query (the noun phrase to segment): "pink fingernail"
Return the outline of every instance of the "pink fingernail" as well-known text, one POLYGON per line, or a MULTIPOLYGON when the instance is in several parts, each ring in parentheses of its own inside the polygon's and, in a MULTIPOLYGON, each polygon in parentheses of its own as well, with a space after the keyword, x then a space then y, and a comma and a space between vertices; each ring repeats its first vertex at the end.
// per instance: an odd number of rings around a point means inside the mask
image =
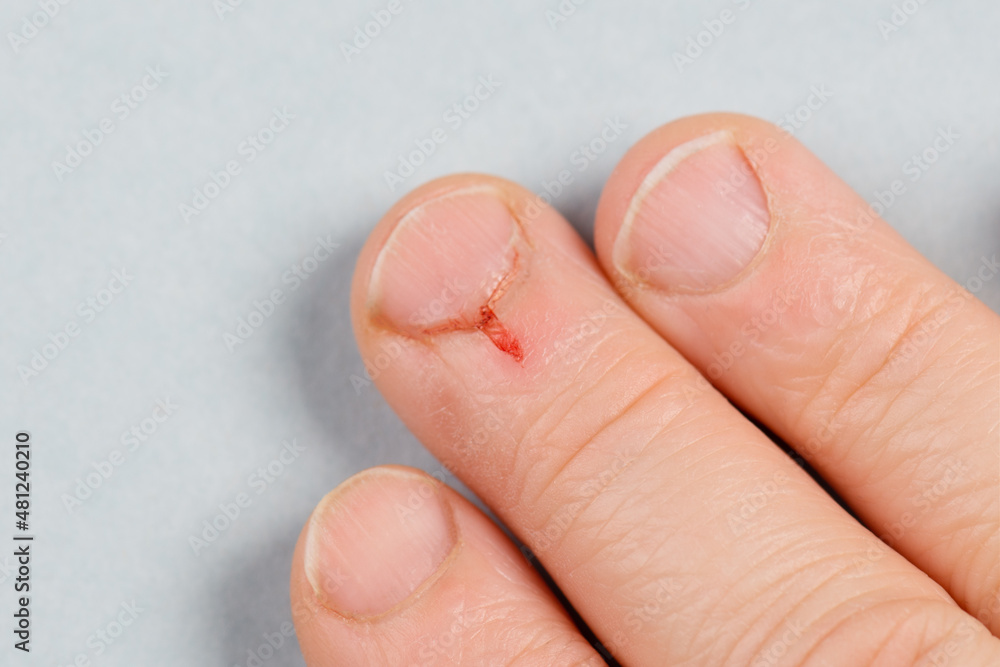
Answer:
POLYGON ((674 148, 648 174, 631 202, 614 246, 613 259, 618 269, 637 282, 652 285, 664 290, 691 291, 709 290, 726 284, 746 269, 761 249, 770 226, 770 215, 766 196, 757 174, 729 132, 722 131, 698 138, 674 148))
POLYGON ((305 546, 305 573, 321 604, 345 616, 368 617, 384 614, 407 599, 442 567, 456 544, 456 531, 447 502, 441 496, 439 485, 429 477, 392 468, 377 468, 359 474, 347 481, 323 499, 310 518, 305 546))
POLYGON ((494 307, 516 272, 519 259, 515 243, 517 226, 509 209, 495 189, 483 186, 446 193, 415 208, 398 223, 375 261, 369 288, 369 307, 374 316, 382 318, 398 330, 413 334, 435 334, 464 330, 479 330, 498 348, 519 361, 524 357, 520 343, 495 314, 494 307))

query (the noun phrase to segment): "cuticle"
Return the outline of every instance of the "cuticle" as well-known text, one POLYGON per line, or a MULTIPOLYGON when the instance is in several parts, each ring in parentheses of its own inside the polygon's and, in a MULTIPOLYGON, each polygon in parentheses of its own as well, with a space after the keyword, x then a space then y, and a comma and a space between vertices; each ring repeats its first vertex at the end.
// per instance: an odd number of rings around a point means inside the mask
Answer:
MULTIPOLYGON (((496 279, 496 284, 480 310, 495 313, 495 307, 515 283, 523 279, 529 253, 519 250, 522 246, 529 250, 535 249, 522 218, 517 211, 514 197, 505 189, 489 184, 481 184, 437 191, 408 209, 397 218, 379 253, 383 252, 399 225, 409 216, 419 211, 422 207, 445 198, 459 195, 469 192, 491 192, 504 207, 512 221, 511 238, 506 250, 513 255, 510 267, 496 279)), ((368 321, 371 327, 430 347, 437 336, 443 333, 466 331, 481 331, 499 348, 523 365, 524 355, 518 344, 513 349, 504 349, 487 333, 480 328, 486 324, 484 317, 474 321, 467 321, 457 318, 445 321, 432 328, 410 328, 391 321, 372 302, 369 294, 368 321)), ((369 282, 378 262, 373 262, 369 278, 369 282)))

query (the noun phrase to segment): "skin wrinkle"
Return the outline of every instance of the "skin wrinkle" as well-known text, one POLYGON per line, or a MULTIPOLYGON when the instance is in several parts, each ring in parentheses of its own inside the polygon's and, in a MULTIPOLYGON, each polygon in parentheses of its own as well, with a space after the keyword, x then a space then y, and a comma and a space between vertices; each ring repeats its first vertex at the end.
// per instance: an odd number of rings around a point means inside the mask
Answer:
MULTIPOLYGON (((569 651, 579 653, 586 649, 592 651, 589 644, 585 644, 580 637, 567 636, 562 631, 552 632, 554 628, 548 627, 538 628, 532 621, 526 620, 516 626, 520 637, 528 636, 532 639, 516 654, 510 657, 505 657, 505 665, 516 665, 520 664, 531 665, 551 664, 553 658, 563 656, 569 651), (524 658, 526 662, 519 662, 524 658)), ((573 664, 599 664, 592 661, 597 657, 592 655, 586 662, 581 659, 573 664)))
MULTIPOLYGON (((746 472, 742 462, 732 462, 728 455, 729 449, 721 447, 707 450, 699 457, 687 462, 685 467, 687 471, 698 470, 708 468, 709 472, 698 478, 693 478, 688 475, 687 485, 679 488, 669 498, 676 496, 682 496, 687 487, 702 484, 710 477, 725 471, 732 467, 740 467, 740 473, 746 472), (712 458, 720 458, 724 459, 717 465, 705 467, 704 463, 712 458)), ((683 443, 679 446, 659 448, 653 448, 652 451, 662 451, 664 458, 653 464, 659 467, 669 466, 678 456, 689 454, 692 450, 699 451, 698 444, 705 440, 722 436, 728 432, 739 430, 734 426, 721 430, 711 431, 692 441, 683 443)), ((689 426, 695 425, 699 420, 699 415, 693 414, 691 419, 678 424, 678 431, 689 426)), ((665 438, 667 429, 671 424, 661 429, 649 439, 649 444, 656 440, 665 438)), ((731 490, 713 486, 718 498, 727 497, 731 490)), ((733 479, 734 485, 737 480, 733 479)))
MULTIPOLYGON (((827 561, 835 562, 842 557, 845 566, 831 570, 831 576, 803 592, 803 599, 813 595, 820 591, 824 583, 831 582, 835 579, 843 579, 841 583, 862 581, 871 577, 865 572, 851 574, 858 569, 859 557, 863 563, 873 562, 860 554, 868 552, 863 543, 852 542, 849 546, 836 539, 823 537, 810 540, 800 540, 792 541, 789 547, 780 550, 762 551, 754 551, 753 568, 762 568, 776 559, 782 577, 787 581, 798 574, 809 580, 813 575, 808 571, 827 561), (814 553, 829 550, 830 554, 817 558, 814 553)), ((783 539, 798 533, 791 529, 797 524, 793 523, 782 528, 779 537, 783 539)), ((907 576, 906 565, 893 558, 891 563, 899 568, 896 572, 902 576, 907 576)), ((877 575, 883 579, 888 576, 888 572, 882 572, 877 575)), ((885 554, 890 554, 886 547, 885 554)))
MULTIPOLYGON (((658 389, 675 379, 671 374, 653 380, 650 384, 620 409, 615 410, 610 419, 602 419, 595 431, 588 435, 562 463, 550 478, 542 486, 543 491, 539 494, 538 499, 544 497, 548 491, 554 488, 556 482, 579 456, 586 451, 596 438, 620 421, 633 413, 635 406, 658 389)), ((615 472, 609 482, 602 487, 602 491, 613 483, 631 464, 638 456, 629 458, 621 470, 615 472)), ((640 453, 645 450, 645 445, 640 449, 640 453)), ((615 369, 611 368, 609 373, 615 369)))
MULTIPOLYGON (((540 486, 540 492, 535 494, 531 504, 538 505, 573 459, 586 450, 588 445, 620 420, 631 415, 631 408, 651 391, 660 386, 664 386, 676 379, 675 373, 672 369, 660 375, 654 375, 649 385, 638 390, 638 394, 623 407, 614 411, 608 418, 603 416, 592 432, 583 436, 580 444, 572 453, 569 458, 560 465, 555 474, 550 477, 549 481, 540 486)), ((629 364, 634 356, 646 351, 642 349, 628 349, 611 362, 603 365, 602 373, 587 384, 588 389, 582 393, 574 396, 559 419, 553 420, 553 426, 539 439, 532 439, 532 449, 543 448, 557 438, 558 431, 565 426, 569 417, 581 402, 596 395, 606 393, 604 388, 608 382, 607 378, 616 377, 620 367, 629 364)), ((558 396, 563 396, 578 388, 579 375, 558 396)), ((595 349, 594 356, 599 355, 599 350, 595 349)), ((617 346, 609 344, 612 350, 617 346)), ((527 442, 527 436, 521 439, 527 442)), ((580 367, 581 374, 585 367, 580 367)), ((606 340, 611 341, 610 335, 606 340)))
MULTIPOLYGON (((893 328, 885 326, 886 320, 899 319, 901 313, 906 322, 899 333, 892 333, 888 350, 881 356, 881 363, 862 380, 858 382, 856 390, 837 402, 842 406, 848 405, 853 395, 870 384, 887 368, 896 353, 911 340, 913 334, 920 326, 933 319, 937 312, 947 301, 946 295, 941 295, 934 299, 929 307, 921 303, 936 291, 929 287, 921 291, 916 291, 905 285, 901 288, 896 286, 897 290, 904 290, 906 298, 901 300, 897 298, 892 300, 893 305, 892 309, 878 308, 868 309, 858 317, 857 303, 851 313, 852 329, 862 325, 864 330, 851 337, 853 350, 847 353, 853 358, 862 355, 873 339, 877 342, 886 336, 887 328, 890 332, 893 328)), ((838 366, 850 366, 838 362, 838 366)), ((838 415, 834 413, 834 421, 838 415)))
MULTIPOLYGON (((791 537, 797 537, 804 533, 797 528, 814 525, 814 517, 807 515, 774 527, 770 531, 760 530, 765 539, 752 541, 746 545, 746 554, 752 568, 766 564, 775 559, 781 564, 787 564, 792 567, 797 567, 794 558, 805 558, 822 545, 844 548, 843 539, 832 539, 825 536, 815 537, 808 541, 787 539, 791 537)), ((830 528, 837 528, 846 524, 846 520, 840 524, 835 524, 830 528)), ((787 575, 775 575, 775 577, 787 575)))
MULTIPOLYGON (((933 441, 935 431, 931 431, 932 437, 926 437, 927 431, 937 424, 941 427, 936 433, 948 435, 948 415, 933 417, 939 402, 939 396, 924 394, 924 400, 912 406, 905 414, 894 417, 890 423, 889 416, 899 400, 912 397, 904 391, 895 395, 885 408, 883 413, 871 428, 865 430, 859 437, 859 441, 869 440, 892 442, 916 433, 909 425, 915 419, 925 422, 924 427, 919 433, 921 441, 933 441)), ((910 471, 905 476, 912 480, 919 479, 918 464, 923 463, 921 467, 935 471, 928 478, 935 482, 941 465, 954 455, 947 447, 938 447, 933 461, 912 462, 910 471)), ((872 466, 871 473, 881 468, 885 471, 885 477, 892 474, 899 475, 899 464, 894 466, 883 464, 879 466, 872 466)), ((934 371, 934 368, 924 368, 917 377, 913 378, 912 383, 916 383, 926 375, 934 371)), ((951 494, 958 489, 949 489, 945 494, 951 494)), ((955 439, 953 434, 949 439, 955 439)))
MULTIPOLYGON (((783 601, 787 599, 784 593, 796 591, 801 584, 792 581, 797 577, 801 577, 810 581, 811 586, 808 590, 782 618, 793 616, 795 611, 799 609, 809 598, 811 594, 819 590, 828 583, 835 579, 842 577, 846 568, 833 569, 825 579, 813 581, 814 574, 810 570, 818 567, 827 562, 845 561, 856 555, 849 552, 835 551, 823 557, 798 565, 787 558, 779 558, 779 564, 787 564, 790 569, 781 569, 780 573, 762 580, 762 585, 767 589, 778 588, 772 600, 760 611, 764 613, 772 611, 783 601)), ((839 547, 843 546, 839 542, 831 540, 817 543, 817 545, 839 547)), ((760 594, 753 592, 753 598, 759 598, 760 594)), ((816 547, 811 547, 809 551, 814 551, 816 547)), ((748 579, 756 582, 756 577, 748 579)))
MULTIPOLYGON (((853 398, 863 390, 873 385, 877 379, 880 380, 904 346, 910 343, 915 333, 929 321, 934 321, 936 307, 930 311, 916 315, 910 310, 910 321, 906 328, 897 336, 882 362, 865 380, 861 381, 856 389, 840 401, 841 409, 846 409, 851 403, 853 398)), ((929 370, 928 366, 933 366, 934 361, 917 370, 918 375, 903 385, 900 389, 900 394, 914 381, 920 378, 919 374, 929 370)), ((837 420, 839 413, 835 411, 833 421, 837 420)))
MULTIPOLYGON (((930 617, 930 609, 928 605, 934 603, 922 598, 912 597, 881 600, 864 607, 860 614, 871 616, 881 608, 887 606, 904 606, 904 611, 910 611, 905 605, 914 604, 920 608, 924 615, 918 618, 909 613, 899 613, 887 615, 898 622, 886 626, 885 639, 875 646, 881 654, 893 641, 904 650, 909 647, 914 647, 917 655, 926 655, 940 644, 940 640, 936 642, 915 642, 909 637, 898 638, 906 623, 921 622, 927 627, 933 627, 933 624, 928 625, 930 617)), ((838 621, 830 631, 825 633, 817 640, 812 648, 803 658, 802 664, 807 664, 809 660, 831 636, 839 631, 852 621, 854 615, 848 615, 838 621)), ((845 606, 850 602, 864 596, 858 596, 838 606, 845 606)), ((877 627, 882 628, 884 624, 877 624, 877 627)), ((947 603, 935 603, 941 605, 947 603)))
MULTIPOLYGON (((466 383, 473 378, 470 374, 462 373, 449 361, 449 356, 441 351, 438 346, 433 346, 433 351, 437 358, 439 363, 447 369, 451 377, 456 379, 464 390, 464 395, 470 396, 478 405, 489 406, 497 403, 497 394, 486 395, 488 400, 481 399, 482 393, 466 383)), ((439 427, 445 432, 452 434, 452 452, 456 449, 454 443, 458 441, 466 441, 470 439, 464 433, 460 436, 455 436, 455 431, 461 433, 465 430, 460 427, 450 428, 447 424, 439 423, 439 427)), ((448 398, 444 398, 439 401, 440 408, 438 412, 450 411, 448 398)), ((511 441, 516 449, 519 445, 518 439, 511 436, 511 441)), ((454 416, 453 422, 466 423, 464 419, 454 416)), ((511 403, 516 404, 513 400, 511 403)))
MULTIPOLYGON (((811 580, 809 589, 781 615, 777 617, 778 624, 775 628, 773 622, 763 621, 764 614, 776 608, 781 599, 764 609, 757 619, 772 627, 771 633, 763 636, 762 640, 750 655, 759 655, 764 649, 773 645, 783 635, 789 619, 794 619, 804 612, 803 607, 815 601, 816 597, 824 595, 824 590, 842 579, 844 574, 853 564, 838 568, 832 568, 825 578, 815 581, 814 570, 825 563, 848 562, 852 555, 848 552, 837 552, 825 557, 795 567, 789 572, 784 573, 784 578, 790 582, 795 577, 811 580)), ((816 620, 803 623, 803 636, 810 627, 814 627, 816 620)), ((795 586, 789 585, 788 589, 795 591, 795 586)))
MULTIPOLYGON (((562 383, 562 387, 552 398, 545 401, 550 410, 556 405, 562 403, 561 399, 577 389, 582 377, 589 369, 589 361, 603 349, 603 343, 611 338, 611 334, 606 334, 605 338, 600 341, 588 351, 590 356, 577 364, 573 370, 573 377, 562 383)), ((542 411, 539 416, 531 422, 522 437, 522 441, 545 442, 551 439, 552 434, 560 425, 575 405, 575 401, 570 400, 566 409, 558 419, 552 419, 553 426, 540 436, 535 436, 531 433, 537 428, 541 428, 542 419, 550 416, 550 411, 542 411)))
MULTIPOLYGON (((515 438, 516 444, 513 452, 511 468, 515 470, 525 469, 518 463, 522 458, 522 450, 529 445, 531 449, 536 449, 552 438, 552 433, 562 425, 572 411, 579 399, 569 401, 565 411, 559 418, 552 420, 553 426, 541 439, 531 435, 532 431, 539 427, 543 420, 551 415, 551 408, 558 404, 561 398, 568 395, 575 389, 583 374, 588 368, 586 364, 580 364, 575 371, 576 375, 571 381, 564 383, 563 388, 551 399, 544 401, 548 409, 541 411, 537 417, 532 418, 524 434, 519 438, 515 438)), ((527 475, 519 474, 511 476, 520 481, 517 491, 514 495, 518 498, 523 498, 527 493, 527 475)), ((539 499, 535 498, 530 504, 534 504, 539 499)), ((533 467, 529 465, 527 469, 533 467)))
MULTIPOLYGON (((952 356, 957 357, 957 363, 949 365, 950 374, 946 377, 942 378, 935 390, 941 390, 956 384, 955 380, 965 380, 969 386, 965 393, 973 395, 988 395, 988 389, 993 389, 997 379, 1000 375, 1000 363, 980 366, 973 361, 974 357, 990 353, 983 348, 972 348, 967 351, 957 352, 952 356)), ((998 412, 998 418, 989 431, 994 432, 1000 425, 1000 412, 998 412)), ((990 400, 988 406, 994 406, 994 402, 990 400)))
MULTIPOLYGON (((578 579, 578 572, 592 566, 591 563, 600 561, 605 558, 604 553, 609 550, 620 550, 628 544, 618 540, 608 540, 605 544, 600 544, 598 549, 594 550, 567 572, 564 579, 571 581, 578 579)), ((637 592, 664 578, 666 575, 645 570, 640 566, 636 569, 636 576, 630 578, 629 583, 621 584, 620 588, 626 588, 629 592, 636 591, 628 597, 643 599, 637 592)), ((653 626, 645 631, 660 634, 668 638, 672 633, 670 627, 657 627, 653 626)), ((625 558, 619 553, 606 557, 612 562, 619 563, 628 562, 631 558, 625 558)), ((675 607, 670 611, 680 615, 689 610, 679 605, 675 607)), ((633 544, 633 548, 628 549, 629 555, 639 550, 639 544, 633 544)), ((655 535, 659 540, 670 540, 668 535, 655 535)), ((625 596, 619 589, 615 595, 621 598, 625 596)), ((648 559, 648 550, 645 555, 648 559)), ((658 552, 659 548, 653 551, 658 552)))
MULTIPOLYGON (((650 437, 642 444, 636 455, 628 459, 623 467, 601 488, 600 492, 592 494, 570 520, 561 533, 558 540, 549 548, 550 551, 563 548, 566 538, 581 531, 577 524, 591 507, 604 496, 608 489, 634 467, 631 463, 645 457, 648 453, 657 449, 653 445, 664 437, 668 430, 673 430, 675 426, 674 420, 686 411, 682 410, 670 420, 664 424, 650 437)), ((667 456, 677 455, 689 449, 695 442, 685 442, 679 447, 671 448, 667 456)), ((671 495, 660 498, 668 504, 672 497, 681 494, 681 490, 677 490, 671 495)), ((610 518, 599 522, 605 527, 615 524, 610 518)), ((602 539, 602 528, 591 539, 598 542, 602 539)), ((622 496, 624 502, 630 499, 627 494, 622 496)), ((548 525, 552 518, 550 516, 544 525, 548 525)), ((624 418, 626 414, 622 413, 617 419, 624 418)), ((621 538, 612 537, 607 540, 616 540, 621 538)), ((671 378, 666 378, 665 383, 669 382, 671 378)), ((651 392, 656 387, 650 387, 651 392)), ((627 525, 635 522, 626 522, 627 525)), ((611 427, 609 423, 605 428, 611 427)), ((663 493, 662 488, 658 493, 663 493)))
MULTIPOLYGON (((574 522, 585 514, 596 501, 600 499, 600 494, 594 494, 583 507, 576 514, 564 532, 564 538, 581 529, 574 527, 574 522)), ((629 464, 647 452, 655 452, 656 448, 651 447, 653 443, 662 438, 666 430, 671 427, 669 423, 655 433, 652 437, 648 438, 637 456, 630 460, 629 464)), ((616 536, 604 538, 602 534, 605 527, 615 524, 615 522, 607 519, 601 519, 601 527, 592 539, 609 542, 620 539, 616 536)), ((664 463, 674 456, 683 453, 687 450, 686 446, 666 452, 666 458, 652 465, 651 468, 664 463)), ((688 487, 684 487, 674 490, 670 495, 660 498, 666 504, 670 504, 673 497, 683 494, 683 490, 688 487)), ((602 489, 602 493, 611 487, 612 483, 617 481, 624 476, 625 468, 606 485, 602 489)), ((626 495, 622 495, 623 503, 633 499, 626 495)), ((561 546, 563 541, 560 541, 557 546, 561 546)))
MULTIPOLYGON (((882 655, 888 652, 887 649, 890 648, 893 637, 893 633, 888 633, 883 641, 874 647, 874 655, 872 661, 872 665, 877 665, 882 655)), ((918 656, 919 650, 916 646, 913 646, 913 652, 905 659, 912 664, 916 664, 918 656)), ((923 619, 924 627, 922 633, 927 633, 927 619, 923 619)))
MULTIPOLYGON (((587 526, 594 526, 598 531, 587 539, 587 546, 597 546, 594 556, 605 548, 620 547, 624 543, 621 536, 614 536, 602 537, 602 530, 612 524, 610 520, 600 519, 587 519, 583 516, 592 506, 601 494, 594 494, 579 511, 575 512, 566 528, 560 532, 559 536, 547 550, 550 553, 564 548, 568 538, 588 533, 587 526), (583 522, 584 526, 578 525, 583 522)), ((588 556, 568 568, 565 575, 567 579, 572 579, 578 571, 587 565, 592 558, 588 556)), ((619 496, 622 503, 629 502, 627 497, 619 496)))
MULTIPOLYGON (((849 354, 840 348, 844 346, 843 337, 834 340, 827 348, 821 363, 816 365, 816 376, 821 379, 814 389, 810 389, 810 394, 791 423, 790 432, 794 434, 803 434, 808 437, 808 424, 816 421, 816 415, 828 412, 816 405, 821 402, 828 402, 834 393, 831 387, 834 383, 848 379, 841 374, 844 368, 850 365, 839 363, 849 354), (824 373, 820 369, 831 369, 824 373)), ((850 354, 857 355, 864 346, 859 344, 854 346, 854 350, 850 354)), ((832 426, 834 421, 827 419, 826 424, 832 426)), ((871 326, 869 322, 866 329, 871 330, 871 326)), ((809 388, 811 383, 806 383, 805 387, 809 388)), ((858 340, 864 340, 866 336, 862 336, 858 340)), ((836 466, 836 461, 831 463, 836 466)))
MULTIPOLYGON (((606 346, 613 346, 610 341, 623 334, 620 327, 614 326, 617 322, 617 318, 612 321, 609 315, 608 321, 604 323, 598 332, 593 336, 600 336, 586 347, 585 351, 588 356, 584 359, 578 359, 574 365, 576 374, 574 380, 587 370, 593 358, 598 355, 606 346)), ((573 352, 554 350, 546 357, 545 364, 549 365, 558 359, 571 355, 573 352)), ((577 326, 581 326, 587 321, 582 319, 572 325, 563 328, 573 331, 577 326)), ((573 383, 568 383, 568 385, 560 394, 571 388, 573 383)), ((576 352, 584 352, 584 350, 576 350, 576 352)))
MULTIPOLYGON (((648 550, 644 550, 643 545, 634 540, 623 539, 621 535, 602 537, 598 534, 587 539, 587 546, 596 545, 596 549, 588 549, 583 558, 579 558, 567 571, 566 576, 568 580, 576 578, 578 572, 593 566, 593 563, 607 562, 614 563, 621 572, 635 570, 635 575, 621 585, 632 588, 637 584, 649 584, 649 576, 660 576, 630 565, 633 554, 637 554, 642 561, 648 558, 648 550), (610 550, 616 552, 611 556, 605 557, 605 552, 610 550), (642 549, 646 553, 638 553, 642 549)), ((670 541, 675 536, 655 531, 650 536, 654 538, 653 543, 670 541)), ((600 529, 613 524, 603 520, 589 522, 600 529)), ((587 531, 582 528, 578 528, 574 533, 581 534, 587 531)), ((632 527, 626 527, 629 533, 633 532, 632 527)), ((627 498, 623 498, 622 502, 627 502, 627 498)))
POLYGON ((785 272, 784 277, 793 279, 806 299, 807 313, 815 323, 817 333, 838 332, 853 328, 870 320, 880 312, 868 306, 859 309, 859 305, 870 300, 865 298, 867 286, 871 284, 877 298, 885 294, 885 288, 878 284, 875 268, 852 257, 841 257, 831 258, 829 252, 818 252, 812 260, 801 260, 820 266, 828 266, 832 263, 834 267, 816 275, 805 271, 785 272))
MULTIPOLYGON (((686 441, 678 446, 659 448, 653 446, 655 442, 666 438, 667 430, 673 431, 672 425, 667 424, 648 439, 643 451, 664 451, 664 458, 653 465, 660 466, 666 466, 677 457, 699 449, 697 445, 704 440, 717 437, 726 431, 718 431, 705 434, 692 441, 686 441)), ((687 474, 683 484, 668 490, 661 489, 657 492, 669 494, 662 497, 666 504, 671 504, 675 497, 687 497, 688 488, 700 486, 710 477, 729 468, 741 464, 724 462, 719 465, 710 468, 708 472, 696 479, 687 474)), ((720 448, 713 451, 708 451, 701 457, 685 465, 687 471, 703 468, 702 462, 714 457, 725 458, 726 451, 720 448)), ((712 485, 717 498, 728 497, 731 489, 712 485)), ((734 485, 738 482, 734 479, 730 482, 734 485)), ((692 419, 688 423, 694 423, 697 419, 692 419)))
POLYGON ((868 468, 866 478, 880 484, 891 483, 893 478, 908 480, 913 479, 921 463, 907 453, 907 447, 892 447, 894 439, 891 434, 905 435, 907 419, 905 414, 902 419, 893 419, 899 425, 894 428, 887 423, 895 405, 906 397, 906 389, 894 392, 890 400, 880 405, 879 415, 871 420, 871 424, 867 425, 850 440, 842 442, 845 467, 854 468, 861 461, 868 468), (884 442, 882 449, 873 449, 865 446, 873 442, 884 442), (854 456, 855 450, 860 447, 865 447, 864 456, 854 456), (888 431, 889 437, 881 435, 880 431, 888 431))
MULTIPOLYGON (((985 538, 979 541, 980 547, 968 555, 968 564, 964 567, 955 567, 951 574, 952 583, 960 580, 965 584, 957 590, 970 591, 980 590, 992 580, 992 586, 987 590, 990 595, 989 599, 1000 600, 1000 560, 998 556, 1000 552, 1000 538, 997 534, 996 525, 984 526, 986 534, 985 538), (977 566, 981 559, 985 564, 985 572, 977 566)), ((972 532, 983 524, 973 524, 966 528, 972 532)), ((961 556, 959 556, 959 565, 963 565, 961 556)), ((953 540, 959 536, 957 530, 953 540)), ((997 516, 995 511, 992 516, 997 516)))
MULTIPOLYGON (((852 419, 843 419, 842 416, 848 409, 857 412, 858 408, 852 404, 853 399, 870 390, 870 385, 878 378, 889 362, 887 358, 875 373, 856 387, 845 399, 838 399, 839 408, 834 409, 830 418, 826 422, 830 427, 841 451, 838 458, 841 465, 849 461, 854 462, 859 459, 852 454, 858 446, 875 438, 880 427, 884 426, 892 407, 906 393, 906 385, 899 389, 887 404, 881 405, 882 413, 877 419, 873 419, 858 433, 856 427, 848 429, 857 432, 851 440, 845 440, 844 429, 836 425, 845 423, 853 424, 852 419)), ((805 421, 815 421, 815 415, 820 409, 814 405, 821 399, 832 395, 829 385, 831 380, 827 379, 800 414, 795 430, 799 430, 805 421)), ((900 461, 894 466, 886 466, 887 474, 899 465, 900 461)), ((832 468, 838 466, 838 461, 831 461, 827 465, 832 468)), ((896 349, 905 343, 899 340, 892 347, 896 349)), ((890 449, 875 454, 884 455, 891 452, 890 449)), ((858 402, 866 402, 869 400, 858 398, 858 402)), ((913 324, 906 330, 913 331, 913 324)), ((907 385, 918 379, 914 377, 907 385)), ((875 471, 876 466, 872 466, 871 472, 875 471)), ((836 373, 831 373, 830 378, 834 377, 836 373)), ((885 392, 877 392, 880 396, 885 392)), ((831 443, 823 443, 825 447, 831 443)))
MULTIPOLYGON (((521 443, 529 443, 534 447, 542 447, 547 443, 553 440, 553 435, 562 425, 584 395, 577 395, 567 402, 559 400, 570 395, 579 387, 581 377, 588 369, 590 359, 598 355, 603 346, 595 345, 590 352, 590 356, 582 363, 577 365, 572 379, 564 383, 563 388, 551 399, 544 402, 549 408, 540 412, 538 417, 532 420, 521 439, 521 443), (552 418, 550 410, 560 403, 565 403, 565 409, 558 418, 552 418), (552 425, 540 436, 533 435, 532 431, 541 428, 542 421, 551 421, 552 425)), ((520 486, 518 496, 523 498, 527 493, 528 475, 521 475, 522 482, 520 486)), ((529 501, 533 505, 538 504, 547 487, 543 486, 540 494, 529 501)), ((591 385, 597 385, 612 369, 608 368, 591 385)), ((618 360, 612 363, 613 367, 631 352, 627 352, 622 354, 618 360)), ((610 340, 610 333, 604 340, 610 340)), ((534 466, 528 465, 528 469, 534 466)))
MULTIPOLYGON (((996 570, 1000 565, 997 564, 997 554, 995 534, 995 527, 989 526, 986 538, 982 541, 983 545, 979 550, 960 554, 953 564, 952 570, 948 578, 949 588, 960 590, 978 590, 984 586, 984 582, 989 580, 989 576, 982 576, 976 563, 980 556, 985 558, 988 566, 994 569, 993 581, 997 582, 996 570), (955 584, 961 580, 965 585, 959 587, 955 584), (990 546, 992 553, 988 552, 990 546)), ((975 533, 977 528, 982 526, 974 523, 960 528, 947 538, 947 542, 951 544, 958 541, 963 530, 975 533)), ((1000 593, 1000 587, 994 583, 993 594, 1000 593)), ((936 547, 945 545, 933 545, 936 547)))
MULTIPOLYGON (((583 522, 597 530, 588 538, 588 542, 610 545, 622 542, 624 538, 620 535, 606 535, 611 526, 635 524, 635 521, 618 522, 614 519, 625 509, 633 510, 637 502, 641 505, 634 495, 618 493, 612 498, 615 502, 604 512, 602 516, 588 521, 580 517, 598 500, 596 496, 590 499, 583 509, 571 520, 574 523, 583 522)), ((646 552, 641 563, 633 568, 636 572, 643 573, 646 565, 656 551, 652 553, 646 552)), ((571 534, 587 534, 592 531, 577 527, 573 529, 573 523, 565 532, 567 536, 571 534)), ((644 523, 650 523, 651 516, 644 516, 644 523)), ((638 550, 641 546, 638 542, 634 542, 638 550)), ((575 567, 570 572, 574 572, 579 568, 575 567)))
MULTIPOLYGON (((810 660, 821 648, 828 639, 854 620, 856 614, 863 614, 870 615, 880 606, 887 604, 895 604, 920 601, 920 604, 926 604, 926 600, 918 598, 902 599, 896 599, 879 601, 872 606, 858 605, 851 605, 862 610, 859 612, 855 610, 841 616, 829 629, 818 636, 812 643, 807 652, 800 660, 800 664, 807 665, 810 660)), ((824 618, 856 601, 869 596, 867 592, 845 600, 819 618, 824 618)), ((884 639, 878 646, 880 651, 885 647, 896 631, 893 625, 886 634, 884 639)), ((904 617, 909 617, 908 613, 904 617)))
MULTIPOLYGON (((781 559, 779 563, 787 563, 792 569, 782 571, 781 581, 788 582, 787 589, 794 591, 797 585, 791 583, 793 578, 800 576, 808 580, 815 575, 811 572, 827 561, 847 560, 849 554, 838 552, 825 557, 800 564, 793 563, 786 559, 781 559)), ((737 596, 741 599, 758 599, 758 593, 756 589, 767 585, 766 580, 756 576, 756 572, 769 566, 769 557, 755 562, 745 575, 733 581, 733 585, 718 604, 725 604, 725 600, 736 595, 737 588, 744 584, 751 589, 748 594, 737 596)), ((809 588, 799 599, 794 601, 790 609, 777 617, 779 630, 784 627, 787 618, 795 617, 795 612, 817 594, 821 592, 826 584, 840 577, 847 567, 832 570, 830 575, 809 588)), ((729 653, 736 651, 743 638, 749 640, 750 630, 756 625, 762 623, 768 626, 774 626, 772 622, 763 620, 767 613, 780 606, 782 602, 788 602, 788 597, 782 593, 776 596, 774 600, 757 613, 756 620, 745 623, 748 632, 743 633, 742 638, 734 643, 729 653)), ((747 606, 742 606, 741 611, 746 610, 747 606)), ((815 551, 812 546, 808 551, 815 551)), ((810 624, 804 623, 807 629, 810 624)), ((750 655, 757 655, 756 651, 750 655)))
POLYGON ((700 646, 704 646, 700 653, 712 657, 703 661, 702 664, 726 664, 730 657, 740 634, 738 630, 733 630, 732 619, 728 618, 726 614, 717 614, 713 613, 720 605, 724 605, 729 596, 727 591, 719 590, 712 601, 707 594, 703 599, 711 605, 706 609, 700 610, 695 624, 688 636, 688 652, 700 646), (730 630, 729 641, 720 641, 717 627, 721 625, 730 630), (725 645, 722 661, 719 655, 720 643, 725 645))

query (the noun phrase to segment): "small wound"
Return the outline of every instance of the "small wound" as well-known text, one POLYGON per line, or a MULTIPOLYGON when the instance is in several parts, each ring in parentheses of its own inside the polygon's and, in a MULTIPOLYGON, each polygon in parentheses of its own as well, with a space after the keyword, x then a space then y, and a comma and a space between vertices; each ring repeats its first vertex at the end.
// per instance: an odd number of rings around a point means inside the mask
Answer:
POLYGON ((499 320, 491 307, 487 305, 482 307, 480 312, 481 318, 476 328, 487 336, 499 350, 509 355, 517 361, 522 362, 524 358, 524 353, 517 339, 499 320))

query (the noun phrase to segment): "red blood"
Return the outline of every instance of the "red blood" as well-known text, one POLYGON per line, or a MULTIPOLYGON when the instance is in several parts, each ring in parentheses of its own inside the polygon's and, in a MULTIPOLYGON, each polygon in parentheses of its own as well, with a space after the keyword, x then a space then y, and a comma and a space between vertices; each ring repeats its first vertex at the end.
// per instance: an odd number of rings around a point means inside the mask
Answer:
POLYGON ((517 362, 522 362, 524 358, 524 353, 517 339, 499 320, 489 305, 481 307, 481 320, 475 327, 486 335, 498 349, 514 358, 517 362))

